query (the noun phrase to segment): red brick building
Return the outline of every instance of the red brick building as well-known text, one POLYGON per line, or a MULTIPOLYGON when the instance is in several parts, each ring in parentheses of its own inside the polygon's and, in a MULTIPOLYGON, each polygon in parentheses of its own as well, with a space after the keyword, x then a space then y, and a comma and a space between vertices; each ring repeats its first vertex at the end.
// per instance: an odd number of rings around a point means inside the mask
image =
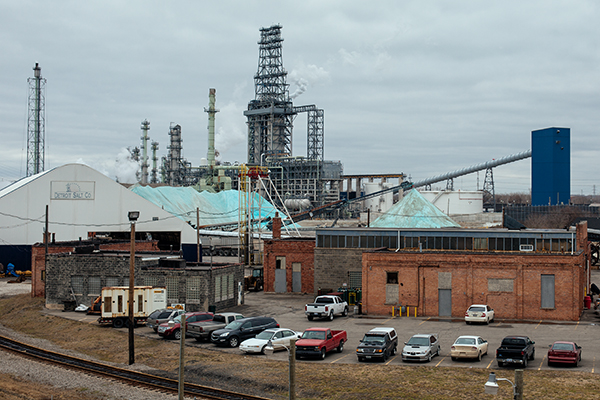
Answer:
POLYGON ((385 249, 365 251, 362 257, 362 309, 364 313, 384 315, 391 314, 393 307, 403 306, 416 307, 418 316, 445 316, 462 318, 467 308, 472 304, 488 304, 495 310, 497 318, 527 320, 578 320, 583 310, 583 301, 588 283, 589 263, 589 249, 587 245, 587 224, 577 225, 577 250, 557 252, 545 251, 518 252, 456 251, 407 249, 396 251, 385 249))
POLYGON ((315 238, 280 238, 281 218, 273 218, 273 239, 265 239, 264 244, 264 292, 277 292, 314 293, 314 258, 315 238))

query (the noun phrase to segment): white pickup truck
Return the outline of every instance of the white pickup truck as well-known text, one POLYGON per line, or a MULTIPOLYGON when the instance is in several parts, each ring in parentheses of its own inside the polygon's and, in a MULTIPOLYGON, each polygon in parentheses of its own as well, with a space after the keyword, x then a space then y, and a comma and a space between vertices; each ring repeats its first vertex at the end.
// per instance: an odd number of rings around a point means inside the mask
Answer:
POLYGON ((329 320, 333 320, 335 315, 348 316, 348 304, 338 296, 332 295, 323 295, 315 298, 314 302, 305 305, 305 313, 309 321, 312 321, 314 317, 323 318, 329 318, 329 320))

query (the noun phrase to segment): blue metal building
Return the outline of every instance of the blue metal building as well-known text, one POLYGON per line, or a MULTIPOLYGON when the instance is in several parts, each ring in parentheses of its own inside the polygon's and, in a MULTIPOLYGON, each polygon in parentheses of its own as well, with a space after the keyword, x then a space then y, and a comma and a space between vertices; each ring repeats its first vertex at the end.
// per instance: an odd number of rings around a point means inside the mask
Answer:
POLYGON ((570 128, 562 128, 552 127, 539 130, 532 131, 532 171, 531 176, 532 182, 531 197, 533 206, 542 205, 551 205, 568 204, 570 199, 570 128))

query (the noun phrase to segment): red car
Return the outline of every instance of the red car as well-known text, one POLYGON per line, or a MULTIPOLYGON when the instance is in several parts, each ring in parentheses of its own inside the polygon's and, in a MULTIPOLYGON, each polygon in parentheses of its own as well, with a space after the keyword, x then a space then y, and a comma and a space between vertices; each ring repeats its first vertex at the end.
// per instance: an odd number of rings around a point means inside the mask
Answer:
MULTIPOLYGON (((159 326, 157 331, 159 335, 165 338, 173 338, 177 340, 181 339, 181 314, 172 320, 162 324, 159 326)), ((188 323, 202 321, 209 321, 213 319, 213 313, 209 312, 189 312, 185 313, 186 319, 186 331, 188 326, 188 323)))
POLYGON ((576 367, 581 360, 581 346, 578 346, 575 342, 559 341, 555 341, 551 346, 548 352, 548 364, 549 366, 555 363, 558 364, 572 364, 576 367))

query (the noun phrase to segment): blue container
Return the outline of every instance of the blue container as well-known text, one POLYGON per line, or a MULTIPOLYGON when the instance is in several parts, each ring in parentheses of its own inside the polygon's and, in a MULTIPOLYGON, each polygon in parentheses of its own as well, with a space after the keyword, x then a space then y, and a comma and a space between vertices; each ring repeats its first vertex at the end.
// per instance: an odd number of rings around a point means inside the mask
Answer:
POLYGON ((570 128, 561 128, 553 127, 539 130, 532 131, 532 174, 531 194, 533 206, 542 205, 552 205, 569 204, 570 198, 570 128))

